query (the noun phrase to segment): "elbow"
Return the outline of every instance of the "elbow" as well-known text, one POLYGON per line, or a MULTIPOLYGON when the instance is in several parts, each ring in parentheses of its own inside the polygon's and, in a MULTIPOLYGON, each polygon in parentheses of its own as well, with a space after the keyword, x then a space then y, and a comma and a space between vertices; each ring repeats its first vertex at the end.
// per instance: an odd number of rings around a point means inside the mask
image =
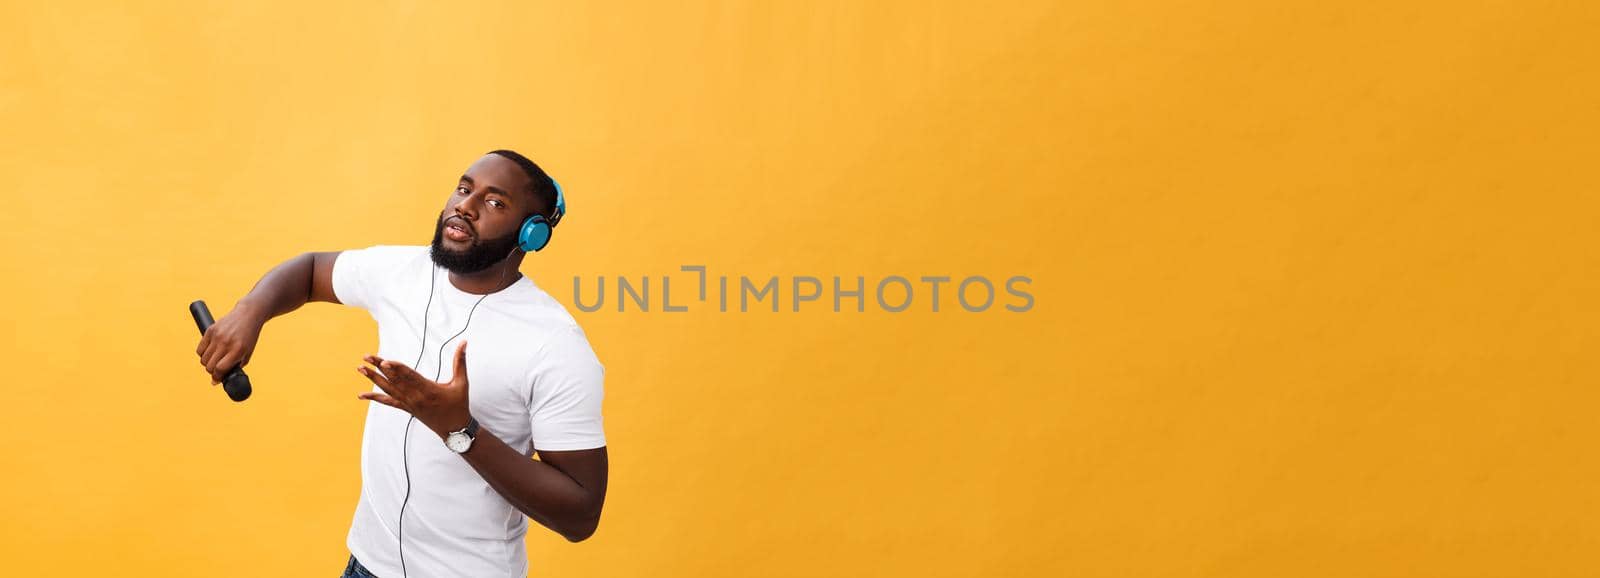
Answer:
POLYGON ((564 529, 561 534, 566 540, 572 543, 576 543, 581 542, 591 537, 597 530, 599 519, 597 515, 583 520, 564 529))

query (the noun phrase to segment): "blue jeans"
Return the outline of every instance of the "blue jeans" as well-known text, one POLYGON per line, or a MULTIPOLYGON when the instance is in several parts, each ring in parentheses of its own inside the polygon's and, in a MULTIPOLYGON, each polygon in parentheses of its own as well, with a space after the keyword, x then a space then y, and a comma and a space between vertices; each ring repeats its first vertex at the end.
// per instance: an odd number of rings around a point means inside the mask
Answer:
POLYGON ((350 558, 344 571, 339 578, 378 578, 371 573, 352 555, 350 558))

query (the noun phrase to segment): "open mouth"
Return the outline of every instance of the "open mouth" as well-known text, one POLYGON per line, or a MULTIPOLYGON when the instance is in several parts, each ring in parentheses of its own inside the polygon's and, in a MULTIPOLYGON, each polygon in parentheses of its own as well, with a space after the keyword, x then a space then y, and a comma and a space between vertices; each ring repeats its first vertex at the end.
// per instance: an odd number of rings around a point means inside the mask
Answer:
POLYGON ((472 238, 472 234, 456 222, 446 222, 444 230, 444 236, 449 239, 454 241, 461 242, 467 241, 472 238))

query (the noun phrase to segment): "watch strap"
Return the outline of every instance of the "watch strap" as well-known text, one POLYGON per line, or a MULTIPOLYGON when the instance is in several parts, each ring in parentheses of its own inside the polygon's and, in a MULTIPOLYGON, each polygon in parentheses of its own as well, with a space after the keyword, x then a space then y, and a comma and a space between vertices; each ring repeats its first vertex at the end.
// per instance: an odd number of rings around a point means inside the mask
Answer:
POLYGON ((449 433, 454 434, 460 433, 464 434, 470 438, 475 438, 479 430, 480 426, 479 422, 473 417, 469 416, 469 421, 467 425, 461 429, 449 433))

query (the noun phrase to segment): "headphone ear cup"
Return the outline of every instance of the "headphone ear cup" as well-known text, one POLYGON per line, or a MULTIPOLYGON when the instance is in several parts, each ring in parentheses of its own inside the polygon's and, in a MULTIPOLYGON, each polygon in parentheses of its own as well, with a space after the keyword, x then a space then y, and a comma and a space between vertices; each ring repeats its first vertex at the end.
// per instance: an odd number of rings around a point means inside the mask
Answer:
POLYGON ((536 252, 542 249, 550 242, 552 230, 546 218, 542 215, 534 215, 525 220, 519 233, 519 246, 526 252, 536 252))

